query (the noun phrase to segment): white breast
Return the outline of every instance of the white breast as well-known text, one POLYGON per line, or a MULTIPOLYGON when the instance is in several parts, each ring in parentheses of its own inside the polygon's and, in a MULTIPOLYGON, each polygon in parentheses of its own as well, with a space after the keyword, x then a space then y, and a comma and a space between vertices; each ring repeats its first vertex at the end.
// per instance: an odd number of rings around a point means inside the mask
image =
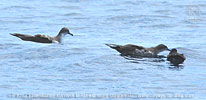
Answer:
POLYGON ((60 43, 58 41, 54 40, 52 40, 52 43, 60 43))

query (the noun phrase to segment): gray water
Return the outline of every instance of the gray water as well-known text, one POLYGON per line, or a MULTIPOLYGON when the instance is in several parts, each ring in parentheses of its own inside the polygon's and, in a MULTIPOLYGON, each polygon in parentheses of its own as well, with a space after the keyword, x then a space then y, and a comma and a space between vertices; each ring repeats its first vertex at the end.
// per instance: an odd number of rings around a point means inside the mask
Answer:
MULTIPOLYGON (((1 0, 0 3, 0 68, 0 100, 64 100, 69 98, 40 97, 30 98, 18 96, 16 97, 12 95, 23 95, 27 94, 36 95, 66 95, 79 94, 105 95, 114 94, 119 95, 124 94, 128 94, 144 95, 148 96, 152 95, 156 96, 161 95, 188 95, 192 98, 182 98, 181 100, 187 99, 200 100, 204 100, 206 96, 206 48, 206 27, 206 1, 202 0, 110 0, 35 0, 31 1, 27 0, 1 0), (161 43, 165 44, 170 48, 177 48, 179 52, 186 56, 186 61, 179 67, 172 66, 166 59, 146 59, 125 58, 119 55, 119 53, 104 45, 105 43, 126 44, 135 44, 147 47, 155 46, 161 43), (39 33, 54 36, 57 34, 62 27, 68 27, 75 36, 65 36, 63 44, 43 44, 23 41, 9 34, 14 32, 34 35, 39 33)), ((90 98, 86 95, 77 99, 103 99, 108 100, 117 98, 90 98)), ((134 98, 129 96, 126 98, 118 98, 123 100, 128 99, 135 99, 152 100, 156 98, 134 98)), ((160 100, 175 100, 179 98, 163 98, 160 100)), ((169 52, 160 53, 166 56, 169 52)))

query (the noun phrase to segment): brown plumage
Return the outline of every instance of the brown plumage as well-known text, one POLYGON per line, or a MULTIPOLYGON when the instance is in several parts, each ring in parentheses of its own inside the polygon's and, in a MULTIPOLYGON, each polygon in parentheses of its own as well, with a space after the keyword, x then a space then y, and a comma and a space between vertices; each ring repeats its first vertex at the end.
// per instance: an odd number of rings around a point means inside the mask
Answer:
POLYGON ((185 58, 183 54, 179 54, 176 49, 172 49, 168 56, 167 55, 167 60, 171 62, 169 63, 171 63, 176 66, 177 66, 182 63, 183 63, 186 58, 185 58))
POLYGON ((21 39, 21 40, 28 41, 36 42, 41 43, 51 43, 56 42, 61 43, 62 39, 62 35, 63 36, 67 34, 69 34, 73 36, 72 32, 71 34, 68 28, 65 27, 61 29, 57 36, 53 37, 47 35, 43 35, 39 34, 32 36, 34 35, 29 35, 16 33, 10 34, 17 37, 21 39))
POLYGON ((157 57, 157 54, 165 50, 170 50, 167 48, 168 47, 162 44, 160 44, 154 47, 148 48, 144 48, 146 47, 131 44, 123 45, 109 44, 105 44, 108 46, 116 50, 120 53, 121 53, 121 55, 125 56, 140 57, 157 57))

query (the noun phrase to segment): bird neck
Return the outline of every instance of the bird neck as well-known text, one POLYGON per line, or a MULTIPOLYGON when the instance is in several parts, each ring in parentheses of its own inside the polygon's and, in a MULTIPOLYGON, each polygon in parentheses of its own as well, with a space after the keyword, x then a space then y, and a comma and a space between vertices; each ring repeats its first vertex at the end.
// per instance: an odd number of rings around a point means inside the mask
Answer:
POLYGON ((59 42, 60 44, 62 41, 62 36, 63 36, 60 32, 55 38, 55 40, 59 42))
POLYGON ((154 55, 156 55, 161 52, 158 48, 155 47, 151 50, 153 50, 154 55))

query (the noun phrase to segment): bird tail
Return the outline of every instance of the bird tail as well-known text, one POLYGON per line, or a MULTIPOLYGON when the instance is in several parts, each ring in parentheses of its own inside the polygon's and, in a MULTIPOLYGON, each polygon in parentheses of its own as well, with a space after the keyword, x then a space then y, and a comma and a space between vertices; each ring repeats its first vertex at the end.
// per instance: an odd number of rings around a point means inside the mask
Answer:
POLYGON ((9 34, 17 37, 22 37, 24 35, 16 33, 15 33, 11 33, 9 34))
POLYGON ((106 45, 113 49, 117 49, 116 50, 120 48, 120 46, 115 44, 104 44, 106 45))

